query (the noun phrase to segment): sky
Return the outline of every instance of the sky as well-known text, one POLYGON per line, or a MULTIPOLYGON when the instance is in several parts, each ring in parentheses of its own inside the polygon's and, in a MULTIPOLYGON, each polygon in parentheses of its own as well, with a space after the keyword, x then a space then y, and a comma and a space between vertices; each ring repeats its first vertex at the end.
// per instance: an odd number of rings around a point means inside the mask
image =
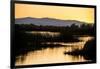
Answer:
POLYGON ((76 20, 88 23, 94 23, 94 8, 90 8, 76 7, 62 6, 56 6, 42 5, 27 4, 15 4, 15 18, 22 18, 27 17, 42 18, 52 18, 64 20, 76 20))

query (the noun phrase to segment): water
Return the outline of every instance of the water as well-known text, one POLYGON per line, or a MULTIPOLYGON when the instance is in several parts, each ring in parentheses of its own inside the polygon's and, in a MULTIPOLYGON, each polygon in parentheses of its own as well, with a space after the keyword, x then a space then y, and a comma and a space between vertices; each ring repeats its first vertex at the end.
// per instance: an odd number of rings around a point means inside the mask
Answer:
MULTIPOLYGON (((21 65, 30 65, 43 64, 58 63, 63 63, 78 62, 82 62, 89 61, 91 60, 87 60, 83 57, 85 56, 77 55, 79 56, 70 55, 66 54, 65 56, 64 52, 67 51, 65 52, 70 52, 76 49, 77 49, 81 50, 84 46, 84 45, 87 41, 92 39, 94 37, 88 36, 82 36, 77 38, 82 41, 78 42, 75 42, 71 43, 73 42, 68 43, 62 42, 51 42, 41 43, 44 44, 59 44, 64 46, 60 47, 48 48, 45 49, 33 51, 31 51, 24 55, 21 55, 17 57, 18 59, 16 61, 16 66, 21 65)), ((48 34, 49 33, 51 35, 52 34, 56 35, 53 33, 49 32, 45 32, 44 34, 48 34)), ((44 33, 40 33, 42 34, 44 33)))
POLYGON ((54 32, 46 31, 48 32, 42 31, 27 31, 26 33, 36 34, 40 34, 44 36, 47 36, 48 35, 53 37, 58 36, 61 34, 58 32, 54 32))

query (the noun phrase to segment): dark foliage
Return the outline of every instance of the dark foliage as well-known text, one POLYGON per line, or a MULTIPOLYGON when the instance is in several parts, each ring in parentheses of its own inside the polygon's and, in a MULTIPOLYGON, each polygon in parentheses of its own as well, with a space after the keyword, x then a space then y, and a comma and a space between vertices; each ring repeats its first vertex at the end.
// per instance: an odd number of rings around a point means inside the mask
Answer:
MULTIPOLYGON (((74 24, 73 23, 70 27, 68 26, 64 27, 52 26, 39 26, 31 24, 15 24, 15 40, 14 38, 15 42, 14 46, 15 50, 15 56, 19 56, 18 55, 27 53, 28 51, 32 51, 44 49, 49 47, 51 48, 55 47, 59 47, 62 45, 55 45, 49 44, 51 45, 41 44, 43 42, 76 42, 80 41, 76 38, 75 39, 73 35, 90 35, 94 36, 96 34, 92 32, 95 32, 94 28, 95 27, 89 24, 85 25, 86 24, 81 25, 80 27, 74 24), (47 31, 54 32, 58 32, 61 34, 58 36, 52 37, 48 35, 44 36, 40 34, 29 34, 25 32, 27 31, 47 31)), ((83 50, 84 52, 85 50, 84 54, 86 52, 90 52, 92 51, 88 47, 90 46, 87 44, 91 44, 93 42, 88 42, 85 46, 83 50)), ((87 53, 86 57, 88 55, 87 53)))
POLYGON ((94 63, 96 60, 96 43, 95 39, 91 40, 90 40, 87 42, 82 50, 79 50, 77 49, 71 52, 64 52, 64 54, 75 55, 81 55, 85 57, 85 59, 92 60, 94 63))

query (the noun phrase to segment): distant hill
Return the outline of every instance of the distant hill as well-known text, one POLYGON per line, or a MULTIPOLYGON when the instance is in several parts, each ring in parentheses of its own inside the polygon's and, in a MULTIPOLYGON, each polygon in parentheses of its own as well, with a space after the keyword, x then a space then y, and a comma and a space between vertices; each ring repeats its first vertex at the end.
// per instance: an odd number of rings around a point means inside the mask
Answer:
POLYGON ((82 22, 74 20, 63 20, 50 18, 35 18, 27 17, 25 18, 16 18, 15 20, 15 24, 29 24, 40 25, 47 26, 45 25, 50 26, 72 26, 70 25, 75 24, 79 26, 82 24, 87 24, 84 22, 82 22))

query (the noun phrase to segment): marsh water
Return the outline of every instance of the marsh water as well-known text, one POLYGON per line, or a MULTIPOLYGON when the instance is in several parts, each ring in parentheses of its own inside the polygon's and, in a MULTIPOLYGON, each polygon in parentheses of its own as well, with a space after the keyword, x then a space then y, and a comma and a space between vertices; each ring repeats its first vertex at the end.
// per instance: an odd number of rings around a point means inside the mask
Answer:
MULTIPOLYGON (((76 49, 77 49, 81 50, 84 46, 84 45, 87 41, 92 39, 93 37, 85 35, 84 36, 76 37, 81 41, 77 42, 67 42, 69 43, 65 42, 44 42, 40 44, 49 44, 47 45, 52 44, 53 45, 57 44, 62 45, 60 47, 56 47, 50 48, 49 47, 44 49, 32 51, 30 51, 24 55, 20 55, 15 58, 17 58, 16 62, 16 66, 19 65, 29 65, 44 64, 59 63, 65 63, 76 62, 80 62, 91 61, 84 58, 86 57, 80 55, 74 56, 76 55, 72 55, 64 54, 64 52, 70 52, 76 49)), ((59 36, 60 33, 56 32, 55 33, 53 32, 45 32, 43 31, 39 32, 41 31, 35 32, 37 31, 33 32, 35 31, 31 32, 27 32, 27 33, 36 34, 34 33, 39 33, 45 35, 55 36, 59 36)))

